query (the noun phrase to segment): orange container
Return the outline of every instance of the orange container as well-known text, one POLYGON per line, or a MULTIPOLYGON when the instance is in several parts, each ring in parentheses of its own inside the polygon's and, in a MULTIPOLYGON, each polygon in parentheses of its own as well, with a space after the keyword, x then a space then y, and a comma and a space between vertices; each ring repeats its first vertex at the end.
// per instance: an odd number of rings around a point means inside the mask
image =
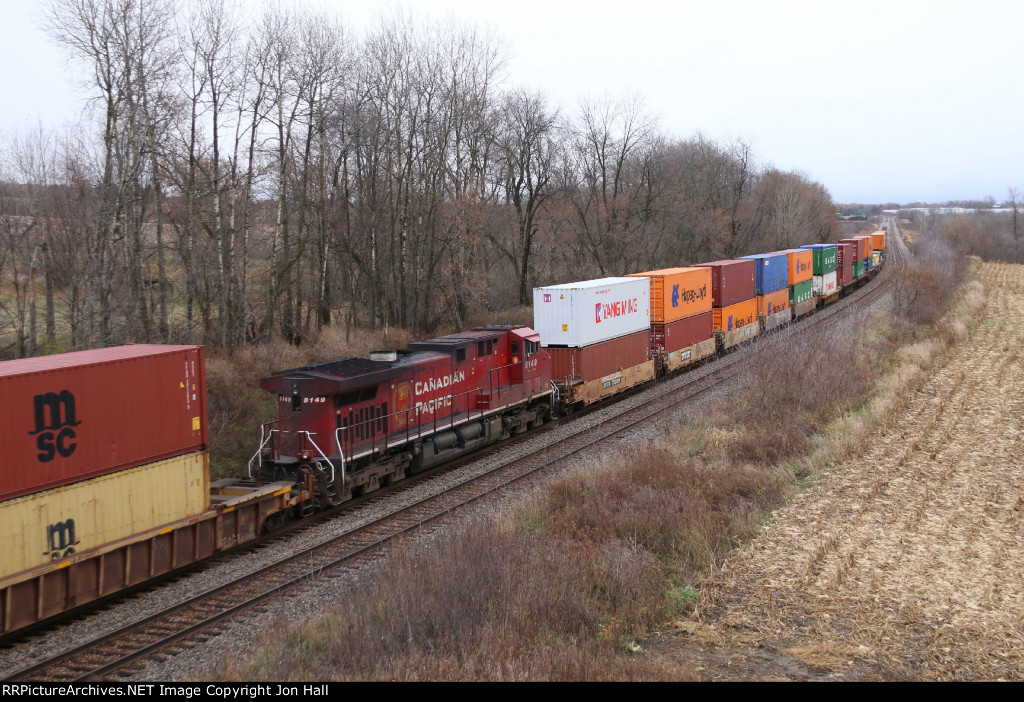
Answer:
POLYGON ((786 309, 789 307, 789 290, 788 287, 779 291, 757 297, 757 315, 760 317, 766 317, 786 309))
POLYGON ((886 238, 886 231, 876 231, 871 234, 872 246, 873 250, 880 251, 884 250, 886 238))
POLYGON ((757 321, 758 305, 757 298, 753 298, 722 308, 713 308, 713 325, 714 331, 727 332, 757 321))
POLYGON ((792 286, 812 279, 813 274, 813 249, 791 249, 775 253, 786 253, 789 257, 789 280, 788 285, 792 286))
POLYGON ((711 269, 701 267, 681 267, 631 274, 627 277, 646 277, 650 279, 651 323, 668 323, 710 311, 712 307, 711 269))

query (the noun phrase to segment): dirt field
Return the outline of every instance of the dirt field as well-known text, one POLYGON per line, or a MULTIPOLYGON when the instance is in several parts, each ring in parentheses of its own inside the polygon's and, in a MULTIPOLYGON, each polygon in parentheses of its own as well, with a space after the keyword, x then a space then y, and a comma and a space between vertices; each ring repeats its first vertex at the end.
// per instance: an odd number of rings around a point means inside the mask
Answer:
POLYGON ((759 538, 727 563, 704 594, 705 608, 693 619, 647 644, 669 666, 691 667, 704 679, 916 679, 1024 679, 1024 356, 1024 266, 985 264, 979 274, 988 291, 987 312, 971 334, 938 361, 906 407, 858 458, 836 467, 780 512, 759 538))

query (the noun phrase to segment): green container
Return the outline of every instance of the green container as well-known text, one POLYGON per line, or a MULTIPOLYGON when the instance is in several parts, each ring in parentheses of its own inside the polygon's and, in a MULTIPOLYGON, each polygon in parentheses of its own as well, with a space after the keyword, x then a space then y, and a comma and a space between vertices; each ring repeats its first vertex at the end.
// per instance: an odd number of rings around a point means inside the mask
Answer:
POLYGON ((813 275, 820 276, 837 270, 837 264, 838 252, 836 246, 828 246, 830 247, 814 248, 809 249, 813 252, 813 275))
POLYGON ((854 279, 862 277, 866 271, 865 269, 865 265, 863 261, 855 261, 853 265, 853 275, 854 279))
POLYGON ((793 286, 789 286, 790 305, 792 306, 810 299, 813 297, 813 280, 808 280, 793 286))

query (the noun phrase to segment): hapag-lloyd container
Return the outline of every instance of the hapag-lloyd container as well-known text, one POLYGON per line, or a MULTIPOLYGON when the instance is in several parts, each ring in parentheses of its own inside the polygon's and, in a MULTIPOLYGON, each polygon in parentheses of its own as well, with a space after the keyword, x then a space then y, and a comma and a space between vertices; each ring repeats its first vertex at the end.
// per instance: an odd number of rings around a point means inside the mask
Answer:
POLYGON ((756 294, 756 262, 750 259, 731 259, 698 264, 696 266, 710 268, 712 277, 712 301, 713 307, 720 308, 729 306, 739 302, 753 299, 756 294))
POLYGON ((757 303, 758 307, 757 312, 758 316, 763 318, 768 317, 789 307, 789 292, 788 287, 775 292, 757 297, 757 303))
POLYGON ((714 331, 719 332, 728 332, 753 323, 757 321, 757 297, 721 308, 713 308, 714 318, 714 331))
POLYGON ((197 346, 133 345, 0 362, 0 432, 0 501, 53 488, 208 447, 204 362, 203 349, 197 346))
POLYGON ((871 234, 872 246, 873 250, 878 251, 884 251, 886 239, 886 231, 876 231, 871 234))
POLYGON ((742 258, 754 260, 757 264, 756 269, 756 295, 764 295, 785 289, 788 285, 788 256, 783 253, 774 253, 772 254, 761 254, 742 257, 742 258))
POLYGON ((810 281, 813 274, 813 255, 810 250, 802 249, 790 249, 778 253, 783 253, 787 254, 789 261, 789 275, 788 284, 790 287, 806 281, 810 281))
POLYGON ((712 285, 710 269, 699 267, 681 267, 631 274, 627 277, 644 277, 650 280, 651 323, 667 323, 711 311, 712 306, 712 285))
POLYGON ((837 266, 837 248, 835 244, 813 244, 800 247, 812 251, 812 271, 814 276, 821 276, 836 270, 837 266))
POLYGON ((812 278, 813 292, 818 295, 826 297, 838 292, 838 278, 836 270, 821 276, 815 276, 812 278))
POLYGON ((623 277, 608 278, 534 288, 534 329, 540 334, 542 346, 582 347, 645 330, 650 326, 650 284, 647 278, 623 277))

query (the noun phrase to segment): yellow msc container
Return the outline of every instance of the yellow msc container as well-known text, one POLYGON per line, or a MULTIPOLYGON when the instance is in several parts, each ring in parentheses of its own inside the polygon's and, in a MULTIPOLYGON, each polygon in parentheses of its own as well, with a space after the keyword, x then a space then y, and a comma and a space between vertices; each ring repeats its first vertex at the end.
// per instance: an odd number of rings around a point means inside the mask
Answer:
POLYGON ((646 277, 650 279, 651 323, 668 323, 711 311, 712 307, 712 294, 711 269, 704 267, 678 267, 631 274, 627 277, 646 277))
POLYGON ((0 532, 4 539, 0 552, 0 579, 49 563, 57 564, 76 553, 80 553, 203 513, 209 507, 209 459, 206 451, 184 455, 7 501, 0 503, 0 532))

